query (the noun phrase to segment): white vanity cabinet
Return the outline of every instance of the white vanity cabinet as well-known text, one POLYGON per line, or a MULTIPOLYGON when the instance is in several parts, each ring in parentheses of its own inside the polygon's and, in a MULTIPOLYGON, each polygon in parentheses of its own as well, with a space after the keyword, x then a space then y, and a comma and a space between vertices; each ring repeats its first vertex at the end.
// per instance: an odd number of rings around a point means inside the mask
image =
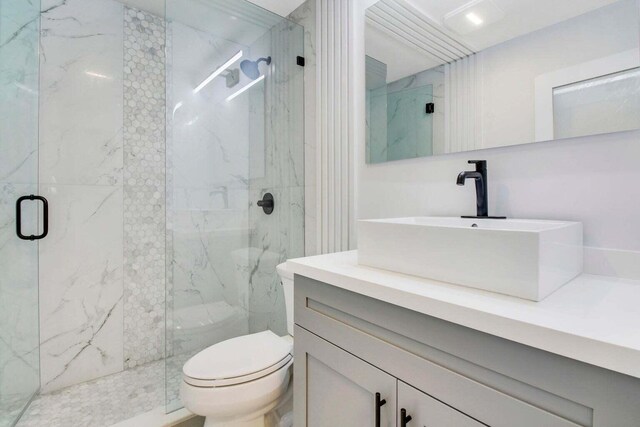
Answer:
POLYGON ((506 427, 640 427, 640 380, 480 332, 304 277, 295 275, 295 323, 294 406, 296 427, 474 427, 479 426, 506 427), (378 418, 376 413, 377 401, 382 401, 378 418))
POLYGON ((299 333, 304 347, 310 351, 306 353, 306 411, 307 425, 311 427, 334 426, 374 426, 389 427, 395 425, 396 379, 382 371, 341 349, 300 328, 295 328, 296 341, 299 333))
POLYGON ((378 426, 382 427, 401 426, 444 426, 479 427, 483 424, 397 379, 364 361, 299 327, 296 332, 306 351, 306 382, 307 386, 305 395, 307 426, 378 426))

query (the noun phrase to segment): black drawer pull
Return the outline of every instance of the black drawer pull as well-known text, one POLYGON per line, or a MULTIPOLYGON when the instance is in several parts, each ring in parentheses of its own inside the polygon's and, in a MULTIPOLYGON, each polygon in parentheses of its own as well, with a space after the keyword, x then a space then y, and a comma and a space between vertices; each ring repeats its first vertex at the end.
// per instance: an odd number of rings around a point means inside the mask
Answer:
POLYGON ((43 239, 47 236, 48 232, 48 203, 47 199, 41 196, 31 195, 27 196, 22 196, 16 200, 16 233, 19 238, 23 240, 30 240, 30 241, 43 239), (37 235, 31 235, 27 236, 22 233, 22 214, 21 210, 22 204, 26 199, 31 201, 36 200, 43 202, 43 230, 41 234, 37 235))
POLYGON ((400 427, 407 427, 407 425, 412 419, 413 418, 409 415, 407 415, 407 413, 406 409, 402 408, 401 411, 400 427))
POLYGON ((380 393, 376 393, 375 396, 375 427, 379 427, 381 426, 380 422, 381 416, 381 407, 386 404, 386 400, 381 398, 381 397, 380 393))

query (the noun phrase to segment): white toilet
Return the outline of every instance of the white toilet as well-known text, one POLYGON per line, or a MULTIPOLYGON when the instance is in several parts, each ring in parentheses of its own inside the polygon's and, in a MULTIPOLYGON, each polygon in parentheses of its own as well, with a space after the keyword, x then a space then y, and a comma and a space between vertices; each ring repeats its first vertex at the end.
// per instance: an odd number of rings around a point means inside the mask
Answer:
POLYGON ((293 360, 293 276, 287 269, 285 262, 276 267, 284 289, 288 331, 289 335, 280 337, 270 331, 236 337, 211 346, 201 351, 186 362, 183 368, 183 381, 181 385, 181 396, 185 407, 195 414, 205 416, 205 427, 264 427, 265 415, 278 405, 285 394, 289 385, 293 360))

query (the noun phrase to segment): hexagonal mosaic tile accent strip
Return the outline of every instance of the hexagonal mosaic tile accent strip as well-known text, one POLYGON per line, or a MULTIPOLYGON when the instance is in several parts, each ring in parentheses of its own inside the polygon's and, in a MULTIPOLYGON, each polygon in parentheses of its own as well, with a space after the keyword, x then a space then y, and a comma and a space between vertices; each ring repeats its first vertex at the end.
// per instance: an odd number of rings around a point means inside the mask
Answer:
POLYGON ((165 23, 160 17, 126 6, 124 13, 124 252, 125 269, 124 290, 124 351, 125 369, 163 358, 164 353, 165 249, 165 38, 165 23))

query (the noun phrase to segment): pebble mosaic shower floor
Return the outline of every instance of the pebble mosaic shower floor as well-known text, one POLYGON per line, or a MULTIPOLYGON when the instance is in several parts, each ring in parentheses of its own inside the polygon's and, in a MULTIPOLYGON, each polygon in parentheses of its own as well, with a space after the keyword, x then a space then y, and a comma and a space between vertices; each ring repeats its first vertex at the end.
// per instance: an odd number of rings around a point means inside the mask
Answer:
POLYGON ((37 397, 27 410, 17 427, 107 427, 165 404, 164 369, 164 361, 157 361, 89 382, 69 387, 56 392, 37 397))

